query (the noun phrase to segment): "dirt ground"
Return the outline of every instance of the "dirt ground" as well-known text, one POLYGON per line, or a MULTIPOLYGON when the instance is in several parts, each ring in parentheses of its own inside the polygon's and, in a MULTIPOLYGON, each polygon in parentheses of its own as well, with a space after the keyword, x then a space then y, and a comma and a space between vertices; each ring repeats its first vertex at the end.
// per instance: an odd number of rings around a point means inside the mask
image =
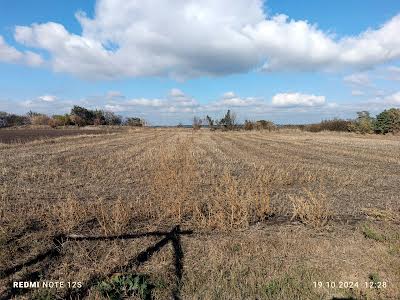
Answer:
POLYGON ((188 129, 140 129, 101 135, 70 136, 18 144, 0 144, 0 298, 37 299, 101 299, 105 298, 180 299, 400 299, 400 141, 399 137, 329 133, 308 133, 291 130, 275 132, 213 132, 206 130, 193 131, 188 129), (83 287, 12 289, 13 281, 46 281, 79 282, 83 287), (129 275, 147 282, 128 294, 129 275))
POLYGON ((25 128, 21 128, 17 129, 13 128, 14 129, 0 129, 0 143, 4 143, 8 144, 13 143, 23 143, 32 141, 59 137, 66 136, 78 135, 91 134, 101 134, 113 132, 109 130, 95 129, 87 130, 89 129, 57 129, 45 128, 37 129, 25 128))

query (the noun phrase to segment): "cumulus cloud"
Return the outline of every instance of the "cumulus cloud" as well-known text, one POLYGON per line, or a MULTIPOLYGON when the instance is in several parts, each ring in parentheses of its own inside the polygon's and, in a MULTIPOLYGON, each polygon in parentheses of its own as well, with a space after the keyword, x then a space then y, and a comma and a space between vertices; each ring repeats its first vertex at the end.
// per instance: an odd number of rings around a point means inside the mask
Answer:
POLYGON ((41 101, 48 102, 52 102, 56 100, 57 98, 56 96, 52 95, 42 95, 44 96, 40 96, 39 98, 41 101))
POLYGON ((43 60, 41 56, 36 53, 29 51, 22 52, 7 44, 2 36, 0 34, 0 62, 14 63, 25 64, 31 66, 38 66, 42 64, 43 60))
POLYGON ((12 47, 7 44, 2 36, 0 36, 0 61, 7 62, 17 62, 21 59, 22 55, 19 51, 12 47))
POLYGON ((318 96, 311 94, 312 95, 307 94, 295 93, 280 93, 275 95, 274 95, 272 99, 272 104, 276 106, 285 107, 295 106, 302 107, 306 107, 319 106, 325 104, 325 96, 318 96))
POLYGON ((244 72, 257 68, 267 71, 292 70, 333 70, 339 68, 366 68, 400 58, 400 15, 396 16, 377 29, 369 29, 356 36, 346 36, 339 39, 304 20, 293 20, 284 15, 268 17, 264 13, 262 0, 238 0, 233 2, 226 0, 185 0, 167 1, 151 0, 145 1, 97 0, 94 18, 88 17, 83 11, 75 14, 82 27, 82 35, 71 33, 61 24, 51 22, 26 26, 17 26, 15 30, 15 39, 26 46, 39 48, 48 51, 51 57, 51 63, 55 71, 71 73, 84 78, 108 78, 150 76, 169 76, 178 79, 208 75, 216 76, 244 72))

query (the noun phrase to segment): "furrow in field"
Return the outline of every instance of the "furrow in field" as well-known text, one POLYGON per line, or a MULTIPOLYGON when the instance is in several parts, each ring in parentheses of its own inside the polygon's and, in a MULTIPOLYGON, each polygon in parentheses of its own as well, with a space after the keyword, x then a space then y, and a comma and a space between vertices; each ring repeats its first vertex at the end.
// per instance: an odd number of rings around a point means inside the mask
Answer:
POLYGON ((262 134, 246 135, 240 134, 239 139, 249 140, 263 148, 268 146, 273 147, 278 147, 284 150, 291 151, 290 155, 295 155, 301 158, 312 159, 324 159, 328 158, 328 162, 333 159, 337 165, 336 160, 341 160, 346 163, 355 160, 358 162, 362 162, 366 165, 373 164, 381 165, 381 163, 386 164, 385 168, 388 166, 394 166, 399 167, 400 163, 400 151, 396 151, 400 148, 400 143, 395 143, 391 140, 389 144, 380 146, 376 143, 372 144, 368 143, 361 144, 351 143, 346 143, 346 139, 343 137, 343 143, 336 139, 320 137, 316 140, 311 138, 303 137, 293 139, 284 137, 277 134, 262 134))

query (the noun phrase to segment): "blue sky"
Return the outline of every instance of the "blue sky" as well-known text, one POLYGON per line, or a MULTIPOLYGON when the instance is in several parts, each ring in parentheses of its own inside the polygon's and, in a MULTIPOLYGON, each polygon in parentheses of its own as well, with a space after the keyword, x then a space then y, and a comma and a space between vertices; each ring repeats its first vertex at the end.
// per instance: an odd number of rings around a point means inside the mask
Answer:
POLYGON ((220 116, 227 108, 235 111, 241 119, 269 119, 279 123, 307 123, 335 117, 351 118, 357 111, 367 109, 374 113, 389 107, 400 107, 400 2, 392 0, 380 1, 300 1, 222 0, 217 2, 209 0, 141 1, 108 0, 90 1, 16 1, 3 1, 0 5, 0 111, 24 113, 30 110, 51 114, 67 112, 75 104, 114 111, 122 115, 141 116, 153 124, 190 123, 192 116, 220 116))

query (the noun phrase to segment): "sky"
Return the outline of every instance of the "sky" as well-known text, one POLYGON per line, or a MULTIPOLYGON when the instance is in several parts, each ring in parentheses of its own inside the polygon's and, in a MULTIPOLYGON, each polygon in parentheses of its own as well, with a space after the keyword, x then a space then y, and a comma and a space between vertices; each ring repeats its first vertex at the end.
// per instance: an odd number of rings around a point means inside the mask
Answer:
POLYGON ((240 121, 266 119, 280 124, 310 123, 333 118, 353 118, 357 111, 367 110, 374 114, 391 107, 400 107, 400 0, 281 1, 277 0, 173 0, 167 1, 155 0, 141 1, 111 0, 59 1, 46 0, 26 1, 0 1, 0 111, 22 114, 31 111, 52 114, 68 113, 73 105, 112 111, 123 116, 138 116, 155 125, 190 124, 193 116, 219 118, 228 108, 236 113, 240 121))

